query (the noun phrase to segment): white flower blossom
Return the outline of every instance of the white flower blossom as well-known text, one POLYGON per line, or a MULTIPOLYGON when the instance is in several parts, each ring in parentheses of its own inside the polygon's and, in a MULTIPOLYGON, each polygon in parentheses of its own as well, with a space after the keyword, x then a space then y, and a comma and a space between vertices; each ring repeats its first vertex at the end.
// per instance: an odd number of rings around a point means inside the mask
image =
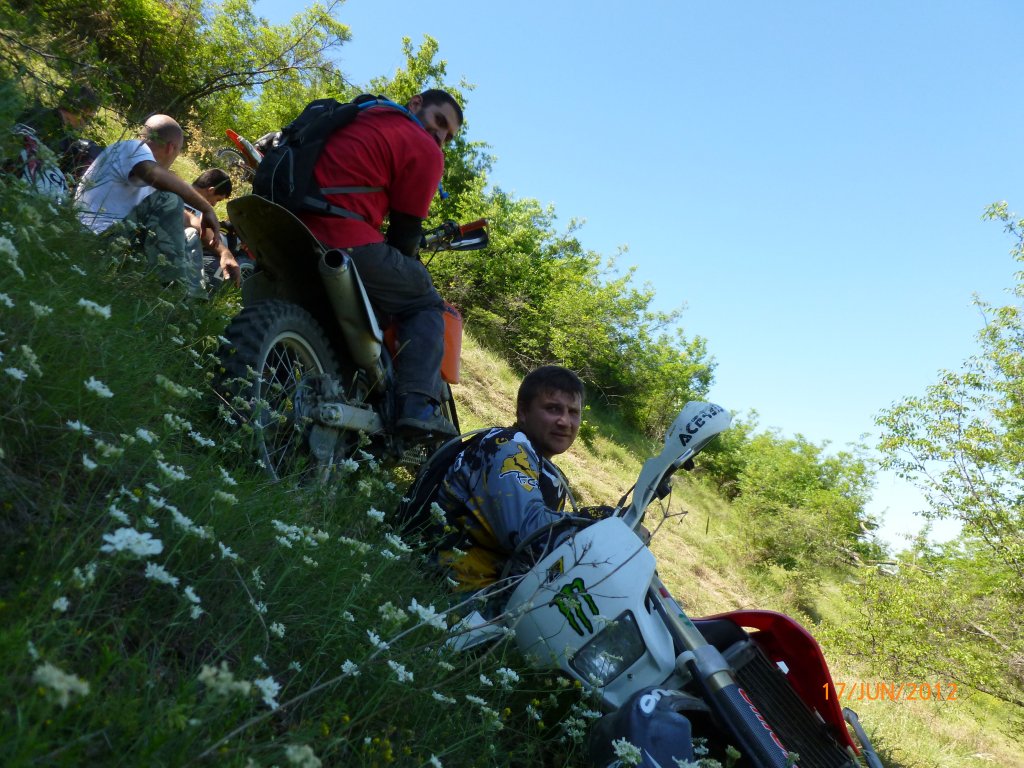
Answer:
POLYGON ((144 442, 149 444, 153 444, 157 438, 155 434, 141 427, 140 427, 135 430, 135 436, 144 442))
POLYGON ((452 697, 447 696, 437 691, 433 691, 431 695, 433 699, 439 702, 446 704, 455 704, 457 700, 452 697))
POLYGON ((265 670, 269 670, 269 667, 265 661, 262 656, 257 654, 253 657, 253 661, 261 668, 265 670))
POLYGON ((111 503, 107 510, 109 515, 119 522, 130 526, 131 521, 128 515, 119 508, 117 507, 116 503, 111 503))
POLYGON ((387 665, 394 671, 399 682, 411 682, 413 679, 413 673, 408 671, 402 664, 392 660, 388 660, 387 665))
POLYGON ((0 293, 0 303, 9 308, 14 308, 15 304, 8 294, 4 293, 0 293))
POLYGON ((187 434, 199 445, 203 447, 215 447, 216 444, 214 440, 207 438, 198 432, 193 430, 187 434))
POLYGON ((372 520, 376 522, 383 522, 385 518, 385 513, 373 507, 371 507, 366 513, 368 517, 372 520))
POLYGON ((236 681, 226 662, 222 662, 219 668, 204 664, 197 679, 206 686, 209 691, 215 695, 222 696, 239 695, 246 696, 250 694, 253 685, 247 681, 241 680, 236 681))
POLYGON ((65 613, 70 607, 70 600, 65 596, 60 596, 52 603, 52 609, 61 613, 65 613))
POLYGON ((53 313, 53 308, 46 305, 39 304, 30 300, 29 305, 34 315, 38 318, 43 318, 53 313))
POLYGON ((190 479, 182 467, 166 463, 161 460, 157 460, 157 467, 166 478, 172 481, 181 481, 190 479))
POLYGON ((229 486, 237 486, 237 481, 222 467, 218 467, 219 472, 224 483, 229 486))
POLYGON ((25 363, 29 370, 38 376, 42 376, 43 372, 40 366, 38 357, 32 348, 24 344, 19 347, 22 357, 25 359, 25 363))
POLYGON ((194 620, 198 619, 205 611, 201 607, 197 605, 193 605, 190 609, 190 618, 194 620))
POLYGON ((624 738, 611 741, 615 755, 621 761, 621 765, 626 766, 631 766, 640 765, 642 761, 642 754, 639 748, 624 738))
POLYGON ((77 694, 83 696, 88 695, 90 689, 88 683, 74 674, 66 673, 47 661, 36 668, 33 674, 33 679, 38 683, 52 690, 57 696, 58 702, 62 708, 66 708, 70 701, 71 694, 77 694))
POLYGON ((371 645, 381 650, 385 650, 389 647, 388 643, 384 641, 372 630, 365 630, 371 645))
POLYGON ((442 763, 436 756, 432 755, 428 761, 432 768, 444 768, 442 763))
POLYGON ((99 548, 104 552, 126 552, 139 557, 146 557, 162 552, 163 544, 159 539, 155 539, 148 533, 141 533, 132 528, 125 527, 117 529, 114 533, 103 534, 103 540, 109 542, 99 548))
POLYGON ((183 591, 186 598, 192 603, 196 605, 201 604, 201 599, 194 590, 192 586, 186 586, 183 591))
POLYGON ((447 625, 444 615, 437 612, 433 605, 425 606, 419 605, 416 599, 413 598, 407 609, 419 618, 423 622, 428 625, 442 630, 447 629, 447 625))
POLYGON ((513 687, 520 679, 518 674, 513 670, 506 667, 498 668, 495 673, 501 685, 507 689, 513 687))
POLYGON ((354 677, 359 676, 360 672, 357 664, 348 659, 341 665, 342 673, 347 676, 354 677))
POLYGON ((399 553, 407 553, 412 552, 412 548, 407 545, 398 535, 389 532, 385 534, 385 539, 389 546, 390 546, 399 553))
POLYGON ((18 381, 24 381, 28 378, 28 374, 24 371, 18 368, 14 367, 10 367, 5 369, 5 373, 12 378, 16 379, 18 381))
POLYGON ((76 264, 73 264, 69 267, 72 271, 82 276, 88 276, 88 273, 80 266, 76 264))
POLYGON ((148 562, 144 573, 145 578, 175 587, 179 584, 180 579, 169 572, 162 566, 153 562, 148 562))
POLYGON ((111 315, 111 306, 102 306, 95 302, 84 298, 80 298, 77 304, 85 310, 85 313, 106 319, 110 319, 111 315))
POLYGON ((341 613, 341 618, 346 621, 355 623, 355 617, 351 612, 346 610, 341 613))
POLYGON ((389 601, 379 606, 378 611, 384 621, 390 624, 403 624, 409 616, 401 609, 395 606, 389 601))
POLYGON ((284 638, 286 631, 284 625, 278 622, 274 622, 269 627, 269 631, 273 634, 279 638, 284 638))
POLYGON ((287 761, 298 768, 321 768, 322 764, 321 760, 316 756, 312 748, 307 745, 288 745, 284 748, 287 761))
POLYGON ((253 681, 253 685, 260 691, 263 701, 270 709, 275 710, 279 708, 279 705, 275 698, 280 691, 281 686, 270 676, 264 678, 260 678, 253 681))
POLYGON ((90 378, 84 382, 86 389, 102 398, 111 398, 115 395, 103 382, 98 380, 91 375, 90 378))
POLYGON ((82 462, 83 466, 86 470, 90 472, 96 469, 98 465, 93 459, 86 454, 82 454, 82 462))
POLYGON ((224 502, 231 505, 237 504, 239 500, 235 495, 221 490, 217 490, 213 493, 216 500, 224 502))
POLYGON ((92 432, 91 428, 79 421, 75 420, 73 421, 70 420, 65 423, 69 430, 79 432, 85 435, 90 435, 92 432))
POLYGON ((483 685, 489 687, 493 687, 494 684, 492 680, 485 675, 480 673, 479 678, 479 682, 483 685))
POLYGON ((220 550, 222 559, 227 559, 237 561, 239 557, 230 547, 218 541, 218 546, 220 550))

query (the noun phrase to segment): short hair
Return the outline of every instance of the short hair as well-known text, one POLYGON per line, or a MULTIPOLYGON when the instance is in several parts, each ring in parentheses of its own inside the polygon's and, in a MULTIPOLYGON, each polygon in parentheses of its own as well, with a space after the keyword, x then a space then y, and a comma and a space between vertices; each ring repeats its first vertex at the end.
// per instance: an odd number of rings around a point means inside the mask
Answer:
POLYGON ((445 104, 450 105, 454 110, 459 122, 460 126, 464 123, 464 119, 463 110, 454 97, 446 91, 439 89, 429 89, 419 94, 425 107, 433 105, 440 106, 445 104))
POLYGON ((192 182, 192 186, 199 188, 213 188, 215 194, 221 195, 230 196, 232 192, 232 180, 228 173, 222 169, 216 168, 212 168, 204 171, 192 182))
POLYGON ((550 392, 562 392, 572 395, 578 395, 582 406, 584 398, 584 386, 582 381, 575 373, 568 369, 557 365, 549 365, 536 368, 524 377, 520 385, 517 396, 517 411, 527 408, 539 394, 550 392))

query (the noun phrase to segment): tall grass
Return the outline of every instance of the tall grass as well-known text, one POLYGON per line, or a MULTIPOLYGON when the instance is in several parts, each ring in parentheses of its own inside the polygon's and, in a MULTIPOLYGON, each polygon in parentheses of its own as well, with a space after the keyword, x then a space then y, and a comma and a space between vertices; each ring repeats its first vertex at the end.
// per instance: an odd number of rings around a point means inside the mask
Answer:
POLYGON ((389 529, 386 512, 395 506, 402 490, 369 454, 363 454, 325 485, 269 484, 246 449, 238 415, 217 402, 211 389, 220 334, 233 301, 189 304, 175 287, 161 287, 121 243, 83 233, 71 213, 0 179, 0 505, 0 661, 3 665, 0 751, 5 765, 507 765, 577 765, 588 705, 549 676, 528 673, 504 644, 474 657, 452 654, 443 646, 447 593, 418 567, 419 555, 389 529))

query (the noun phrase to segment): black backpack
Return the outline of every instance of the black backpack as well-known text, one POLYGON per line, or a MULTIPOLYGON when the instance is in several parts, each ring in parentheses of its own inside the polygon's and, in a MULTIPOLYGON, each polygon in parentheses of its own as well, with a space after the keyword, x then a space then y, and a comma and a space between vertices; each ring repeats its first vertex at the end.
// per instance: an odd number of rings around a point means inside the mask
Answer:
POLYGON ((443 533, 443 524, 433 518, 430 505, 435 502, 446 475, 460 453, 478 443, 490 429, 484 428, 453 438, 445 443, 432 454, 421 467, 394 514, 393 521, 395 528, 407 534, 418 534, 429 539, 439 538, 443 533))
POLYGON ((337 187, 321 189, 316 186, 313 171, 328 138, 337 130, 351 123, 363 110, 376 107, 387 107, 404 113, 411 119, 416 120, 406 108, 384 98, 363 94, 351 102, 342 103, 332 98, 320 99, 310 102, 295 120, 283 128, 278 139, 268 148, 256 170, 253 182, 253 193, 266 198, 293 212, 308 211, 363 220, 362 216, 327 201, 325 194, 357 193, 381 191, 382 187, 337 187))

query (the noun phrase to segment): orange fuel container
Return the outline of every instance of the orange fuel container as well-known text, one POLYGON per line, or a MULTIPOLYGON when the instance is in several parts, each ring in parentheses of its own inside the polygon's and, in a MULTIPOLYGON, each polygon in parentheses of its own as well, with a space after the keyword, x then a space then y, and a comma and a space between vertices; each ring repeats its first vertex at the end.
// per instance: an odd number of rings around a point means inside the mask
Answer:
MULTIPOLYGON (((450 384, 458 384, 460 377, 462 330, 463 321, 461 315, 455 307, 445 302, 443 314, 444 322, 444 350, 441 365, 441 376, 444 381, 450 384)), ((398 349, 396 324, 392 323, 385 329, 384 336, 385 343, 392 356, 396 358, 396 365, 400 365, 401 361, 397 359, 398 349)))

